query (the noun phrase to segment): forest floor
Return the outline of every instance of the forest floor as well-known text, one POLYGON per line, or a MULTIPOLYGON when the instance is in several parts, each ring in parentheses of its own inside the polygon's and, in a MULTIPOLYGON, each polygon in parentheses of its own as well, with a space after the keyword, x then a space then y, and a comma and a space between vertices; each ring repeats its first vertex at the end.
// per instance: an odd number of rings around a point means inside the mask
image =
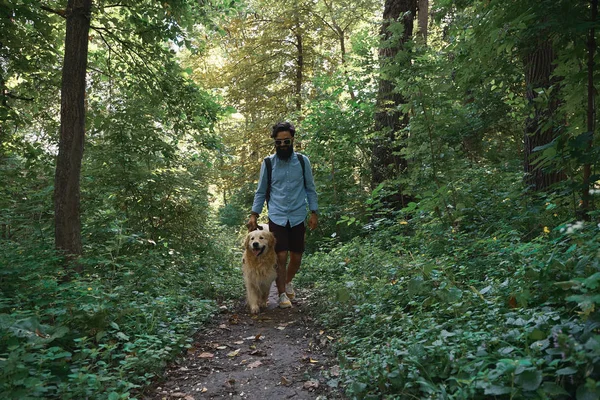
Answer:
POLYGON ((274 284, 271 289, 268 308, 256 316, 250 315, 243 299, 231 306, 221 306, 221 312, 210 325, 195 335, 193 345, 188 351, 186 356, 179 359, 167 368, 165 380, 154 385, 142 398, 146 400, 169 400, 174 399, 193 400, 219 398, 240 399, 344 399, 343 393, 339 388, 339 367, 330 347, 335 338, 318 327, 312 315, 309 298, 310 292, 298 290, 291 309, 281 309, 277 307, 277 292, 274 284))

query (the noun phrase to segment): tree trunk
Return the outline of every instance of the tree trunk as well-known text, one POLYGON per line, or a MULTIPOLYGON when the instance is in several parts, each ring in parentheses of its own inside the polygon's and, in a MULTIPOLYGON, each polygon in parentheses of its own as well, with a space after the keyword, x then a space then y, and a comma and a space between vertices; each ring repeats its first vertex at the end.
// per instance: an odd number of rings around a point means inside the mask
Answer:
MULTIPOLYGON (((588 87, 587 118, 587 131, 589 136, 586 153, 591 154, 593 147, 593 140, 595 128, 595 92, 593 74, 594 76, 594 59, 596 43, 595 38, 595 31, 593 24, 590 29, 588 40, 588 87)), ((588 161, 584 166, 583 172, 582 207, 583 217, 587 220, 591 219, 589 213, 591 210, 590 182, 592 170, 591 164, 588 161)), ((597 18, 598 0, 591 0, 591 17, 592 23, 595 23, 597 18)))
POLYGON ((550 43, 544 39, 524 57, 526 89, 526 96, 529 103, 533 108, 533 117, 529 117, 526 121, 524 140, 524 168, 526 184, 535 191, 543 191, 553 184, 565 179, 565 172, 550 169, 538 168, 532 160, 534 156, 533 150, 537 147, 548 144, 556 138, 555 124, 549 122, 555 115, 558 108, 558 79, 551 76, 555 68, 555 53, 550 43), (538 95, 535 89, 549 90, 553 86, 547 105, 535 101, 538 95))
POLYGON ((55 209, 55 247, 72 259, 82 254, 80 215, 80 175, 84 141, 85 125, 85 84, 90 23, 91 0, 69 0, 66 12, 66 25, 65 54, 62 74, 60 138, 55 177, 54 203, 55 209))
MULTIPOLYGON (((4 166, 6 155, 3 150, 5 147, 3 142, 8 142, 8 136, 5 132, 4 128, 4 124, 0 124, 0 166, 4 166)), ((2 108, 8 109, 7 94, 4 77, 0 74, 0 95, 2 108)), ((0 239, 9 239, 9 233, 8 225, 5 221, 0 224, 0 239)), ((0 48, 2 45, 0 42, 0 48)))
POLYGON ((352 100, 356 100, 356 96, 354 92, 354 88, 348 73, 346 66, 346 54, 345 35, 344 31, 336 24, 335 26, 337 35, 338 35, 340 43, 341 61, 342 66, 344 75, 345 75, 349 93, 352 100))
POLYGON ((302 84, 304 69, 304 44, 302 41, 302 34, 300 28, 300 21, 296 16, 296 30, 293 32, 296 36, 296 51, 297 49, 296 58, 296 111, 299 116, 302 109, 302 84))
MULTIPOLYGON (((374 187, 388 179, 392 179, 406 171, 407 161, 399 153, 404 146, 402 142, 406 139, 403 131, 409 120, 408 115, 401 112, 398 107, 405 102, 402 95, 395 92, 392 77, 388 70, 395 62, 396 55, 404 49, 404 45, 411 39, 412 35, 417 0, 386 0, 383 17, 383 21, 380 33, 382 44, 379 51, 381 70, 380 74, 375 117, 375 129, 378 135, 374 143, 371 163, 372 185, 374 187), (401 16, 404 29, 402 37, 392 45, 386 45, 385 42, 390 40, 392 34, 388 29, 391 23, 397 21, 401 16)), ((402 206, 406 204, 400 187, 397 202, 402 206)), ((410 62, 408 56, 405 62, 410 62)))
POLYGON ((419 35, 423 40, 425 45, 427 44, 428 30, 429 5, 429 0, 418 0, 418 15, 419 35))

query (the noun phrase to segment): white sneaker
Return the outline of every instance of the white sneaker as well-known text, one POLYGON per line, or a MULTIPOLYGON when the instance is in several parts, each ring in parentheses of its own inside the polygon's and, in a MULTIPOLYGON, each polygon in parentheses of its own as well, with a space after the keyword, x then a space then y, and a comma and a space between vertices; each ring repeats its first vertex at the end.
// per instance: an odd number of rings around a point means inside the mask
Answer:
POLYGON ((291 300, 295 298, 295 293, 294 288, 292 282, 286 283, 285 290, 287 297, 291 300))
POLYGON ((291 302, 286 294, 287 293, 282 293, 279 297, 279 307, 282 308, 288 308, 292 307, 292 306, 291 302))

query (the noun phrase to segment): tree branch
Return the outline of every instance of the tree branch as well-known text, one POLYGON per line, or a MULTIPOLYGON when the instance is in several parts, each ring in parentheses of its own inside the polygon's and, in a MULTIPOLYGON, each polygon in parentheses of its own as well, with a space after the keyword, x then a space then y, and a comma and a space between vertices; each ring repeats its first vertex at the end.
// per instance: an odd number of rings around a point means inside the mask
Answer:
POLYGON ((42 5, 40 5, 40 9, 47 11, 54 14, 58 15, 63 18, 66 18, 66 14, 65 10, 56 10, 46 6, 42 5))
POLYGON ((34 98, 29 98, 15 95, 9 92, 5 92, 3 95, 6 97, 8 97, 14 99, 26 101, 32 101, 36 99, 34 98))

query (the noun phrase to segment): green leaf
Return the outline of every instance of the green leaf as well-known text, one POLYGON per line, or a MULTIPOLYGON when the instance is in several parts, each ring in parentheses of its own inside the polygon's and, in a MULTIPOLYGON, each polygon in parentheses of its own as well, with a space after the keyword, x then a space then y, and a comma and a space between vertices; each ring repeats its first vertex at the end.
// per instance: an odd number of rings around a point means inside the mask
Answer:
POLYGON ((98 343, 102 338, 106 336, 106 331, 100 331, 96 333, 95 338, 98 343))
POLYGON ((348 289, 344 287, 340 287, 342 288, 338 288, 336 292, 336 299, 340 302, 344 303, 348 301, 350 299, 350 295, 348 289))
MULTIPOLYGON (((50 352, 46 355, 47 360, 48 359, 53 360, 64 358, 69 358, 73 355, 70 352, 66 351, 60 351, 56 353, 50 352)), ((52 348, 48 350, 56 349, 60 349, 58 348, 52 348)))
POLYGON ((358 394, 363 393, 367 387, 367 385, 361 382, 354 381, 350 386, 351 393, 358 394))
POLYGON ((562 368, 556 371, 556 375, 562 376, 565 375, 572 375, 578 372, 578 370, 572 367, 564 367, 566 368, 562 368))
POLYGON ((63 338, 70 330, 68 327, 64 326, 58 326, 52 334, 50 338, 50 342, 51 341, 55 339, 63 338))
POLYGON ((600 272, 595 273, 584 280, 583 283, 584 286, 590 289, 595 289, 599 287, 600 283, 600 272))
POLYGON ((558 396, 569 395, 569 393, 562 387, 553 382, 545 382, 542 384, 542 388, 543 392, 549 395, 554 396, 558 396))
POLYGON ((576 395, 576 399, 579 400, 597 400, 600 398, 600 394, 595 388, 591 388, 586 384, 582 385, 581 385, 577 388, 576 395))
POLYGON ((423 284, 423 280, 421 277, 417 277, 410 280, 408 284, 408 293, 410 297, 415 296, 420 294, 423 290, 424 282, 423 284))
POLYGON ((417 208, 418 204, 415 202, 409 202, 407 206, 401 210, 404 212, 409 212, 413 211, 417 208))
POLYGON ((518 384, 520 384, 524 391, 533 391, 537 389, 540 385, 542 381, 542 372, 538 370, 533 370, 529 369, 531 370, 526 370, 517 376, 516 380, 518 384))
POLYGON ((488 386, 490 387, 485 388, 484 394, 488 395, 497 396, 507 394, 512 392, 512 389, 509 387, 493 385, 488 386))
POLYGON ((530 338, 537 341, 537 340, 541 340, 545 338, 546 338, 546 334, 544 332, 537 328, 536 328, 529 334, 530 338))

